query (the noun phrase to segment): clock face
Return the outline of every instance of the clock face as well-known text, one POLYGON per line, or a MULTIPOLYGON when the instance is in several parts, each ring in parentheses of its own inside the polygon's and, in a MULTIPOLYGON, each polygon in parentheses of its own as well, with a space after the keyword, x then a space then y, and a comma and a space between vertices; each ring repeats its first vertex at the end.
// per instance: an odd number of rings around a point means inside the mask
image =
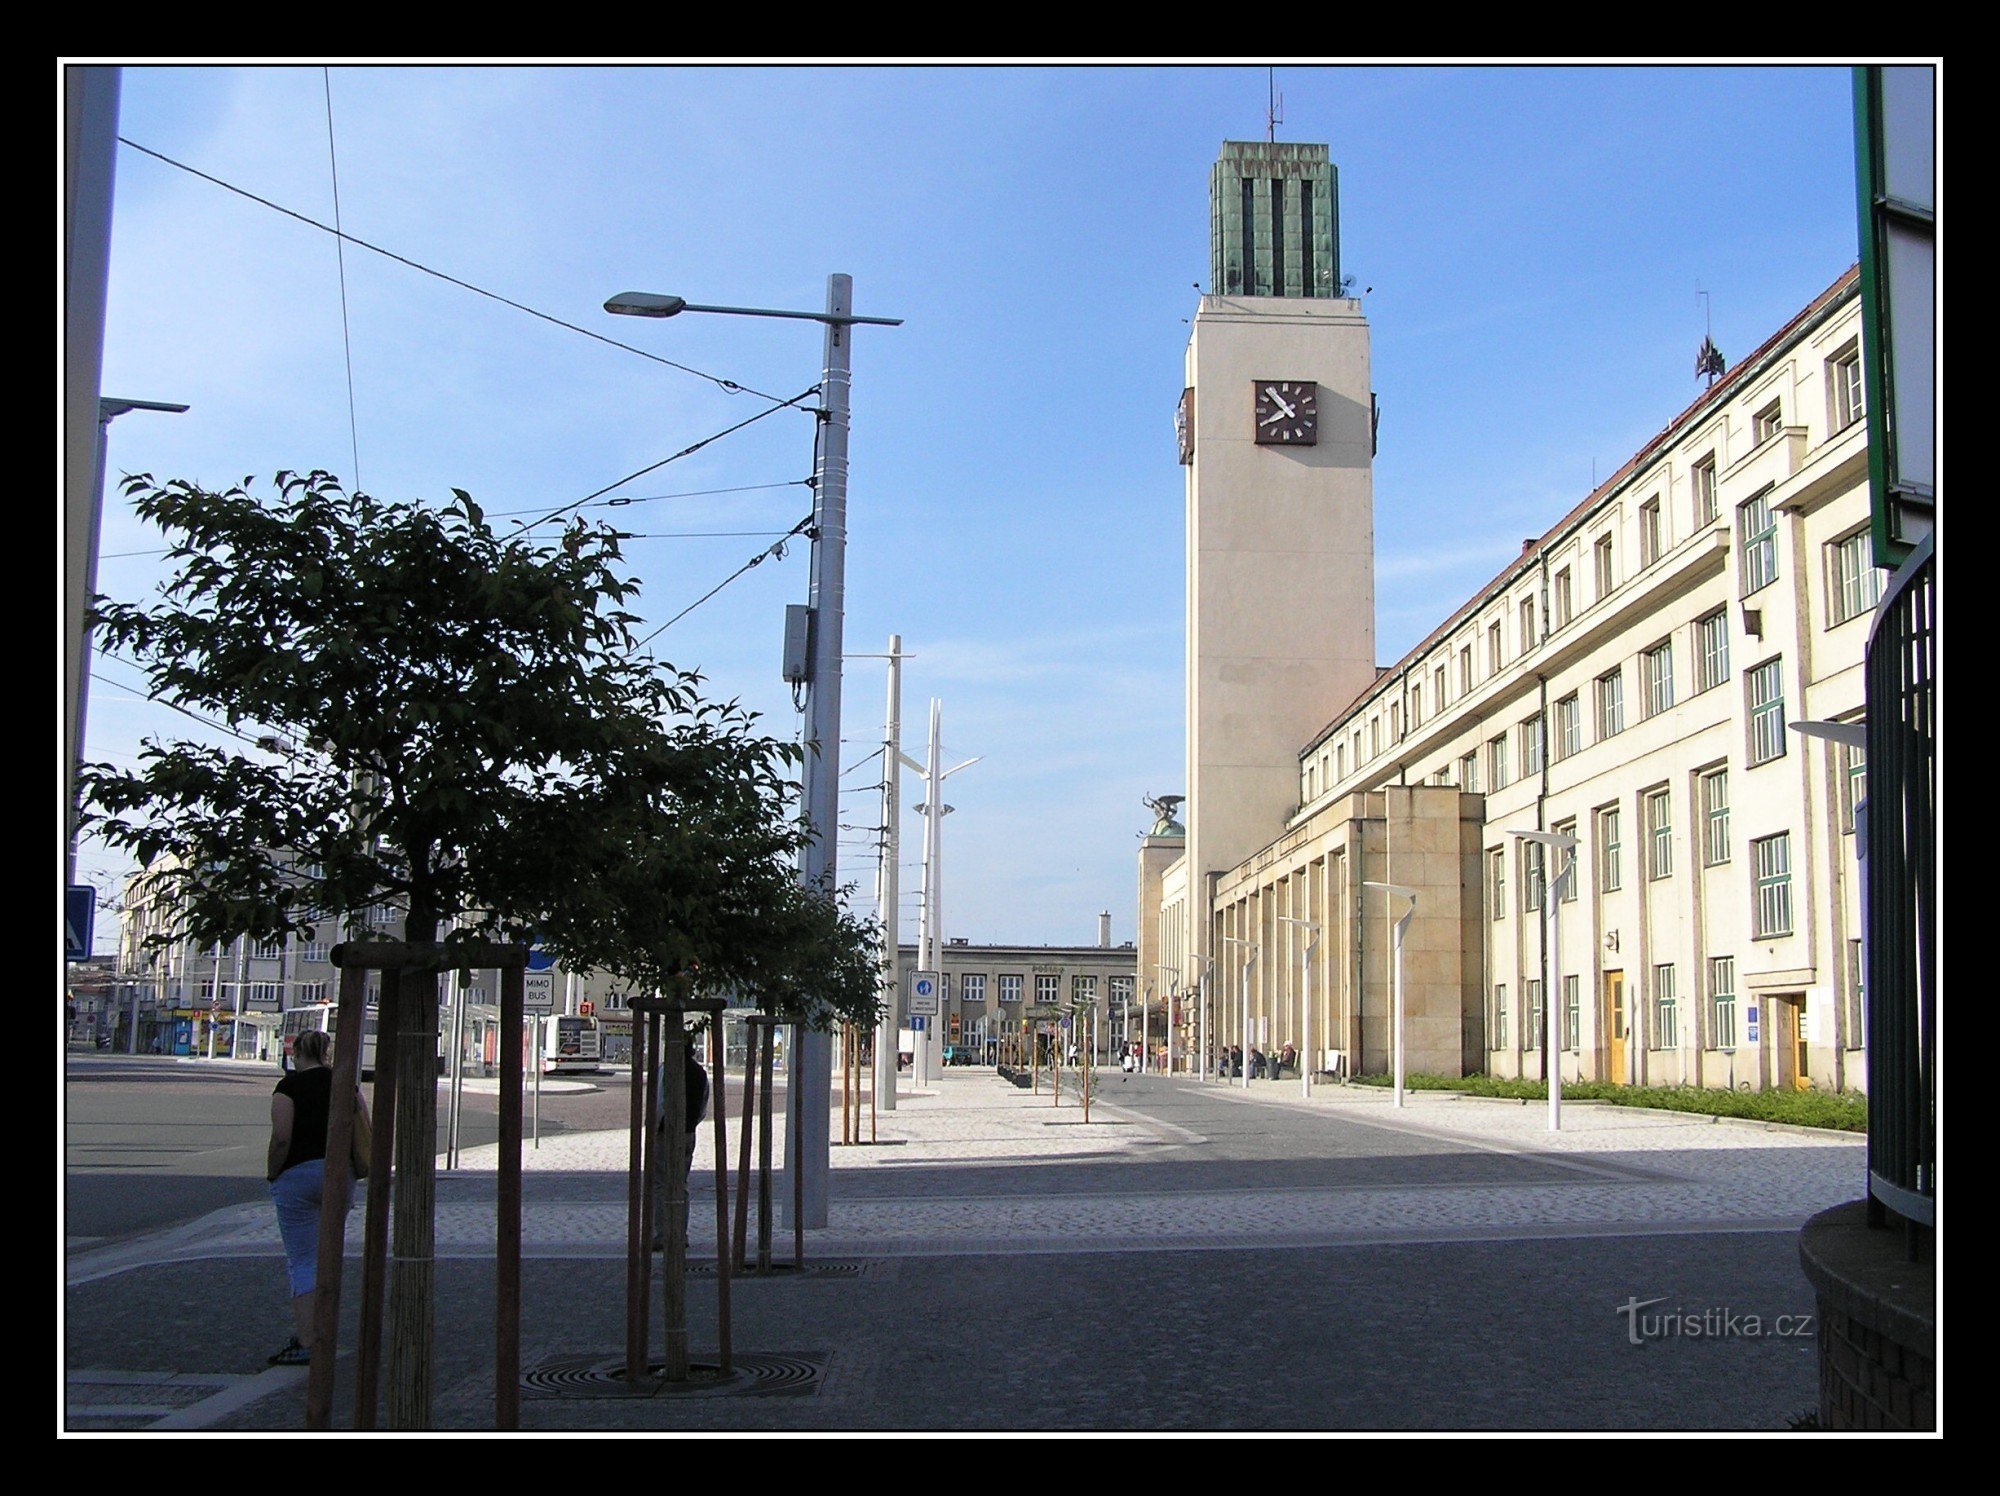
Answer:
POLYGON ((1311 381, 1285 380, 1254 382, 1255 443, 1300 446, 1316 444, 1318 431, 1317 384, 1311 381))

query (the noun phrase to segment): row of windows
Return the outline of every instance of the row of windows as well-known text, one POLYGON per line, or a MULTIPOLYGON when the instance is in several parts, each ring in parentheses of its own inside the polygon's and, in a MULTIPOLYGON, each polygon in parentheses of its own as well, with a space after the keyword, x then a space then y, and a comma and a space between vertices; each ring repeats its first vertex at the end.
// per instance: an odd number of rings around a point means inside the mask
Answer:
MULTIPOLYGON (((960 1002, 977 1006, 987 1001, 988 975, 981 973, 958 973, 960 1002)), ((1001 1003, 1018 1003, 1023 1000, 1025 975, 1017 973, 999 973, 995 979, 995 995, 1001 1003)), ((1095 1005, 1098 979, 1095 975, 1072 975, 1070 979, 1070 1001, 1077 1004, 1095 1005)), ((1059 974, 1036 974, 1034 979, 1036 1004, 1055 1004, 1061 1000, 1061 978, 1059 974)), ((1129 1001, 1133 994, 1134 977, 1114 976, 1107 979, 1107 997, 1114 1004, 1129 1001)), ((950 999, 953 980, 952 972, 941 975, 942 997, 950 999)))
MULTIPOLYGON (((1756 938, 1775 938, 1793 933, 1789 832, 1783 832, 1751 841, 1755 903, 1753 928, 1756 938)), ((1674 856, 1671 792, 1662 788, 1644 795, 1645 839, 1642 851, 1644 875, 1650 882, 1673 876, 1674 856)), ((1711 867, 1730 862, 1729 787, 1726 769, 1701 776, 1703 865, 1711 867)), ((1610 805, 1595 812, 1595 863, 1598 892, 1615 893, 1623 888, 1622 808, 1610 805)), ((1543 908, 1545 882, 1545 844, 1526 840, 1521 843, 1521 912, 1534 914, 1543 908)), ((1507 917, 1506 848, 1497 846, 1488 851, 1489 913, 1494 921, 1507 917)), ((1577 895, 1574 869, 1565 865, 1559 876, 1559 901, 1572 903, 1577 895)), ((1575 838, 1575 822, 1556 825, 1555 833, 1575 838)))
MULTIPOLYGON (((1880 575, 1871 563, 1866 530, 1827 545, 1827 626, 1832 627, 1872 610, 1880 594, 1880 575)), ((1350 761, 1356 770, 1405 736, 1402 703, 1398 700, 1306 766, 1304 799, 1308 802, 1347 777, 1350 761)), ((1740 591, 1746 597, 1778 580, 1777 527, 1767 487, 1738 508, 1740 591)), ((1825 363, 1829 435, 1840 432, 1864 415, 1858 346, 1851 341, 1825 363)), ((1719 611, 1697 625, 1695 691, 1707 690, 1728 676, 1725 616, 1719 611)), ((1670 545, 1660 493, 1638 505, 1637 534, 1640 568, 1648 568, 1663 557, 1670 545)), ((1717 454, 1711 450, 1691 464, 1689 486, 1696 530, 1712 525, 1717 516, 1717 454)), ((1672 706, 1671 651, 1663 649, 1644 660, 1647 716, 1672 706)), ((1572 622, 1577 607, 1571 567, 1563 564, 1551 575, 1548 629, 1558 631, 1572 622)), ((1598 602, 1617 586, 1614 534, 1606 532, 1591 542, 1591 563, 1598 602)), ((1623 679, 1601 680, 1597 709, 1601 737, 1623 729, 1623 679)), ((1534 594, 1513 601, 1519 659, 1541 643, 1534 594)), ((1486 679, 1499 675, 1507 666, 1505 618, 1488 615, 1485 630, 1486 679)), ((1784 431, 1782 401, 1773 399, 1755 413, 1751 425, 1753 449, 1784 431)), ((1475 689, 1474 639, 1465 639, 1457 647, 1459 699, 1475 689)), ((1442 659, 1429 673, 1429 714, 1436 717, 1447 705, 1447 667, 1442 659)), ((1426 720, 1425 678, 1420 672, 1408 691, 1408 728, 1412 731, 1426 720)), ((1522 750, 1524 764, 1532 757, 1538 771, 1542 746, 1538 738, 1522 750)), ((1558 734, 1558 757, 1581 745, 1558 734)), ((1504 787, 1510 768, 1502 763, 1493 787, 1504 787)))
MULTIPOLYGON (((1650 1049, 1674 1050, 1695 1037, 1690 1033, 1684 1036, 1676 966, 1670 963, 1653 965, 1648 999, 1650 1049)), ((1738 1045, 1739 1029, 1734 956, 1709 959, 1709 1047, 1729 1051, 1738 1045)), ((1561 1050, 1573 1052, 1581 1048, 1581 1004, 1580 977, 1573 975, 1562 977, 1563 1003, 1558 1041, 1561 1050)), ((1523 983, 1523 1011, 1519 1038, 1522 1049, 1532 1051, 1541 1046, 1544 1020, 1542 982, 1533 978, 1523 983)), ((1489 1019, 1488 1048, 1496 1050, 1509 1049, 1512 1008, 1505 983, 1493 987, 1489 1019)))

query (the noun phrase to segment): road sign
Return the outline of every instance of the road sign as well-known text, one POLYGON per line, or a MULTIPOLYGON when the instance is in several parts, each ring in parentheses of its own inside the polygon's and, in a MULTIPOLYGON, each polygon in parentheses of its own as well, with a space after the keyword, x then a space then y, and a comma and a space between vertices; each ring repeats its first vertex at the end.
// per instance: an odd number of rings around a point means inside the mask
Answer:
POLYGON ((913 972, 911 993, 908 1004, 908 1013, 912 1016, 937 1016, 939 1012, 940 981, 938 973, 929 971, 913 972))
POLYGON ((93 888, 87 885, 72 885, 67 888, 65 910, 66 958, 71 961, 84 961, 90 957, 93 949, 95 896, 93 888))
POLYGON ((555 1001, 555 977, 553 972, 543 971, 529 971, 524 973, 524 1009, 527 1014, 548 1015, 554 1011, 555 1001))
POLYGON ((1756 1004, 1746 1006, 1746 1041, 1753 1045, 1759 1043, 1760 1033, 1759 1010, 1756 1004))
POLYGON ((529 953, 526 960, 526 970, 531 973, 548 971, 556 964, 554 956, 544 951, 538 939, 530 942, 529 953))
POLYGON ((923 1033, 926 1029, 927 1021, 925 1017, 917 1016, 910 1019, 910 1027, 913 1033, 923 1033))

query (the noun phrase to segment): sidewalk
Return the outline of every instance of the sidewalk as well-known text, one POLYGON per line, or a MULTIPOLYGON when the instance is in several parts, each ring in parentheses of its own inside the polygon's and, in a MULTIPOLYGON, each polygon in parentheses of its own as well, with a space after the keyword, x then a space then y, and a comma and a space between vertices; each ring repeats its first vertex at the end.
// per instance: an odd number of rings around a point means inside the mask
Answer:
MULTIPOLYGON (((1448 1093, 1409 1093, 1401 1110, 1378 1088, 1326 1086, 1306 1102, 1293 1082, 1229 1086, 1182 1077, 1101 1077, 1087 1124, 1074 1094, 1030 1093, 974 1068, 943 1073, 874 1118, 875 1142, 843 1147, 836 1109, 828 1227, 807 1233, 805 1279, 736 1281, 737 1347, 839 1347, 797 1409, 727 1398, 697 1417, 687 1401, 549 1395, 523 1402, 525 1427, 811 1427, 814 1416, 874 1427, 887 1410, 829 1395, 832 1370, 888 1377, 897 1336, 855 1312, 885 1293, 879 1313, 934 1315, 948 1306, 892 1287, 897 1278, 934 1276, 963 1312, 1039 1319, 1033 1284, 1103 1282, 1115 1305, 1118 1284, 1141 1270, 1188 1276, 1192 1316, 1204 1312, 1199 1287, 1283 1271, 1287 1253, 1375 1251, 1351 1261, 1387 1264, 1417 1247, 1481 1263, 1513 1259, 1529 1241, 1582 1262, 1672 1262, 1680 1236, 1739 1237, 1759 1254, 1817 1210, 1861 1194, 1866 1151, 1858 1138, 1715 1124, 1710 1117, 1566 1106, 1563 1133, 1549 1135, 1542 1108, 1471 1103, 1448 1093), (1422 1177, 1418 1159, 1396 1181, 1304 1189, 1230 1186, 1210 1135, 1120 1106, 1127 1099, 1200 1118, 1279 1116, 1357 1124, 1387 1152, 1409 1147, 1534 1164, 1534 1181, 1454 1184, 1422 1177), (1232 1264, 1221 1281, 1203 1272, 1201 1253, 1232 1264)), ((627 1135, 621 1131, 554 1136, 523 1152, 524 1371, 563 1379, 564 1358, 615 1356, 621 1343, 627 1135)), ((438 1177, 438 1418, 442 1427, 490 1427, 490 1333, 478 1286, 491 1295, 494 1147, 464 1150, 459 1171, 438 1177)), ((267 1206, 223 1210, 176 1230, 71 1257, 72 1322, 91 1303, 129 1296, 125 1276, 197 1281, 231 1260, 267 1258, 245 1283, 280 1282, 281 1247, 267 1206)), ((224 1399, 210 1414, 175 1414, 200 1426, 298 1428, 304 1373, 252 1367, 193 1405, 224 1399)), ((696 1134, 689 1305, 696 1352, 714 1343, 713 1127, 696 1134)), ((72 1395, 79 1370, 132 1376, 129 1346, 80 1345, 72 1334, 72 1395)), ((998 1377, 1030 1376, 1047 1344, 1010 1347, 987 1339, 978 1352, 998 1377)), ((790 1263, 793 1233, 774 1221, 773 1260, 790 1263)), ((727 1143, 733 1177, 741 1118, 731 1115, 727 1143)), ((774 1115, 773 1158, 783 1159, 784 1124, 774 1115)), ((359 1203, 349 1222, 349 1253, 359 1251, 359 1203)), ((1088 1290, 1070 1313, 1101 1312, 1088 1290)), ((907 1416, 923 1419, 933 1402, 917 1399, 907 1416)), ((352 1317, 354 1262, 343 1304, 352 1317)), ((871 1133, 864 1095, 860 1136, 871 1133)))

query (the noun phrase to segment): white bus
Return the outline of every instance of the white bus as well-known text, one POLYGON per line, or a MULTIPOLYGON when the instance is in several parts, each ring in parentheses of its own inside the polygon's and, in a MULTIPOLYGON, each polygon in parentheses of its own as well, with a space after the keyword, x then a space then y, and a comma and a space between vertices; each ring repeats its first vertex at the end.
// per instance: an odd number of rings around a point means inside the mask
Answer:
MULTIPOLYGON (((293 1069, 293 1047, 298 1036, 311 1029, 333 1034, 337 1025, 337 1004, 317 1003, 286 1009, 282 1015, 279 1030, 281 1041, 281 1066, 287 1070, 293 1069)), ((376 1067, 378 1005, 371 1002, 364 1009, 362 1049, 360 1059, 360 1076, 364 1079, 372 1078, 376 1067)), ((443 1038, 441 1033, 437 1060, 438 1074, 445 1074, 443 1038)))
POLYGON ((594 1017, 559 1015, 542 1020, 543 1041, 542 1070, 544 1074, 573 1073, 594 1073, 600 1070, 601 1038, 598 1023, 594 1017))

